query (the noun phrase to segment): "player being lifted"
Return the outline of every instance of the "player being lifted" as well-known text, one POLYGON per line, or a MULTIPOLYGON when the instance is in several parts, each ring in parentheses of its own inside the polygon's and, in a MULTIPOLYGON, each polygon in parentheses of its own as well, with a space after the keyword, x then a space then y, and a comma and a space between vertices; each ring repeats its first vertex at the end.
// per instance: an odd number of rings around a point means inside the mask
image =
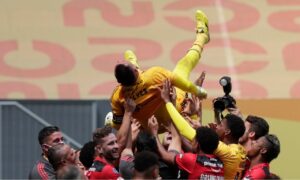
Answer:
POLYGON ((198 63, 205 44, 210 40, 207 16, 202 11, 198 10, 196 12, 196 39, 192 46, 184 57, 179 60, 173 71, 170 71, 161 67, 153 67, 143 71, 139 69, 136 57, 132 51, 125 51, 125 58, 126 62, 116 65, 114 70, 115 76, 119 84, 115 89, 111 97, 111 104, 113 116, 113 119, 111 123, 114 128, 118 129, 123 120, 125 99, 129 98, 134 100, 136 104, 136 108, 132 116, 139 121, 144 128, 147 128, 148 119, 153 115, 155 115, 160 124, 167 124, 170 120, 169 114, 166 110, 164 103, 160 96, 160 91, 156 88, 163 85, 162 84, 166 79, 170 79, 172 85, 176 86, 176 106, 180 112, 180 106, 185 97, 185 92, 189 92, 201 98, 207 98, 207 91, 197 84, 195 84, 189 80, 190 73, 198 63))

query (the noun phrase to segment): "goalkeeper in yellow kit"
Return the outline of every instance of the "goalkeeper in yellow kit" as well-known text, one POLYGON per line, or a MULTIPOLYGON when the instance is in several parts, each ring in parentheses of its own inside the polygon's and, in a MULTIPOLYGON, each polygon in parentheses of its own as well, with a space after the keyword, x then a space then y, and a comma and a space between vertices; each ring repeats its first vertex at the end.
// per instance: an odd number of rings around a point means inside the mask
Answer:
POLYGON ((130 61, 127 63, 117 64, 115 68, 115 76, 119 84, 114 91, 111 98, 111 104, 113 116, 112 126, 117 129, 122 122, 124 113, 124 103, 126 98, 130 98, 134 100, 136 104, 136 108, 132 116, 139 121, 144 128, 147 128, 148 119, 153 115, 155 115, 160 124, 167 124, 170 120, 169 114, 166 110, 164 103, 160 96, 160 91, 156 88, 163 85, 162 84, 166 79, 170 79, 171 82, 177 89, 176 107, 180 110, 180 105, 184 99, 185 92, 189 92, 194 94, 201 98, 206 98, 207 94, 206 90, 201 87, 196 85, 189 80, 190 73, 194 67, 198 64, 204 45, 209 42, 208 18, 202 11, 198 10, 196 14, 197 27, 196 32, 196 39, 191 47, 185 56, 181 58, 172 72, 161 67, 153 67, 142 72, 138 67, 136 56, 130 51, 125 52, 125 60, 130 61))

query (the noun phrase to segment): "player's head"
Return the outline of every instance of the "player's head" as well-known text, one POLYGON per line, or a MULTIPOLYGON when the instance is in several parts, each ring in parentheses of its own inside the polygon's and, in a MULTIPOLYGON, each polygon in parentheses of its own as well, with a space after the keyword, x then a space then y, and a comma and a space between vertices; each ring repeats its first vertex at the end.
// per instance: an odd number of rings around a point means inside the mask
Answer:
POLYGON ((257 116, 250 115, 246 118, 245 123, 245 127, 246 129, 244 134, 239 140, 239 142, 243 144, 244 143, 249 139, 253 140, 257 140, 258 138, 267 134, 268 134, 269 130, 269 126, 266 120, 262 118, 257 116))
POLYGON ((245 127, 244 122, 240 117, 232 114, 227 114, 223 119, 220 124, 217 125, 217 127, 216 131, 220 139, 222 140, 225 138, 230 139, 235 142, 237 143, 240 137, 242 137, 245 131, 245 127))
POLYGON ((95 132, 93 134, 93 140, 96 144, 96 150, 99 156, 103 157, 104 158, 109 161, 113 161, 119 158, 119 145, 117 141, 117 138, 113 132, 113 129, 109 126, 105 126, 102 128, 97 128, 95 132))
POLYGON ((74 149, 72 149, 69 145, 65 144, 57 144, 57 145, 50 147, 48 153, 48 157, 49 161, 52 165, 55 171, 67 164, 76 164, 76 155, 74 149))
POLYGON ((138 71, 135 66, 134 66, 131 64, 127 64, 123 63, 125 64, 117 64, 114 71, 117 82, 124 86, 131 86, 135 84, 138 78, 138 71))
POLYGON ((64 139, 62 134, 60 130, 57 126, 47 126, 40 130, 39 134, 38 135, 38 139, 39 143, 41 146, 44 154, 47 155, 48 149, 53 146, 58 144, 62 144, 64 143, 64 139))
POLYGON ((145 131, 140 131, 137 137, 136 142, 136 146, 137 152, 146 151, 150 151, 155 153, 159 152, 158 151, 156 140, 154 136, 145 131))
POLYGON ((92 166, 95 155, 95 151, 96 143, 94 141, 90 141, 90 142, 85 143, 80 152, 79 159, 82 164, 83 164, 86 169, 88 169, 92 166))
POLYGON ((270 134, 263 136, 258 139, 251 142, 251 146, 246 149, 247 151, 247 156, 251 159, 253 159, 255 157, 260 156, 262 161, 265 162, 269 163, 279 155, 280 151, 280 143, 278 138, 277 137, 277 136, 270 134))
POLYGON ((218 146, 219 140, 217 133, 213 130, 207 127, 199 127, 196 131, 196 135, 195 137, 198 144, 198 148, 202 150, 204 153, 208 154, 212 154, 218 146))
POLYGON ((136 175, 139 174, 139 178, 152 179, 157 179, 159 176, 159 161, 158 157, 155 153, 148 151, 143 151, 138 153, 137 153, 134 160, 134 166, 135 172, 134 176, 138 176, 136 175))

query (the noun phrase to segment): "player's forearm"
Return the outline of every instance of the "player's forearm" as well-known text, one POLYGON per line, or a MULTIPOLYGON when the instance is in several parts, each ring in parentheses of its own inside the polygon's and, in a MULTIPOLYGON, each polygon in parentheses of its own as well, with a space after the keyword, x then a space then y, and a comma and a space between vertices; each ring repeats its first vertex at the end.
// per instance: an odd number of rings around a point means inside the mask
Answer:
POLYGON ((177 110, 172 103, 168 102, 170 103, 166 103, 166 108, 174 124, 178 130, 180 134, 187 138, 187 139, 191 141, 195 136, 196 134, 195 129, 192 128, 189 124, 180 114, 177 110))
POLYGON ((120 147, 119 149, 122 151, 125 147, 128 137, 128 136, 130 129, 132 114, 131 112, 125 112, 122 123, 119 130, 118 131, 117 136, 117 140, 120 147))
POLYGON ((175 163, 174 159, 175 161, 175 154, 171 152, 167 152, 167 151, 163 146, 160 141, 157 135, 156 134, 156 139, 158 150, 160 154, 162 159, 166 162, 170 164, 174 164, 175 163))
POLYGON ((181 152, 181 137, 176 128, 174 127, 173 126, 171 130, 172 140, 168 148, 168 151, 173 150, 178 151, 176 152, 181 152))

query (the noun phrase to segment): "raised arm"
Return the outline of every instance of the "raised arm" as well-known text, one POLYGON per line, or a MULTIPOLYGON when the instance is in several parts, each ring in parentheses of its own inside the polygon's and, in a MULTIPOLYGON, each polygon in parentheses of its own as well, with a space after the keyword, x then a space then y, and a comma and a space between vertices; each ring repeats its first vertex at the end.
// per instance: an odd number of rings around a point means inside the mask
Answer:
POLYGON ((171 132, 171 135, 172 139, 170 145, 169 143, 168 151, 174 151, 180 153, 182 149, 181 146, 182 146, 181 141, 181 137, 176 128, 172 122, 171 121, 168 127, 169 132, 171 132))
POLYGON ((159 153, 160 153, 162 159, 166 162, 170 164, 175 164, 175 157, 177 155, 173 152, 169 152, 164 148, 159 139, 158 134, 158 124, 157 120, 153 115, 148 121, 148 127, 150 131, 151 134, 155 136, 159 153))
POLYGON ((161 90, 160 88, 162 98, 166 104, 166 108, 176 128, 178 129, 179 133, 191 141, 194 137, 196 133, 195 131, 190 125, 180 114, 171 102, 170 97, 170 88, 171 84, 169 80, 166 80, 163 84, 163 86, 161 90))
POLYGON ((122 124, 121 124, 120 128, 117 133, 117 140, 120 147, 120 152, 124 149, 128 138, 128 135, 130 131, 130 127, 132 118, 132 114, 134 111, 136 106, 135 102, 131 99, 126 99, 125 102, 124 107, 125 111, 122 124))

